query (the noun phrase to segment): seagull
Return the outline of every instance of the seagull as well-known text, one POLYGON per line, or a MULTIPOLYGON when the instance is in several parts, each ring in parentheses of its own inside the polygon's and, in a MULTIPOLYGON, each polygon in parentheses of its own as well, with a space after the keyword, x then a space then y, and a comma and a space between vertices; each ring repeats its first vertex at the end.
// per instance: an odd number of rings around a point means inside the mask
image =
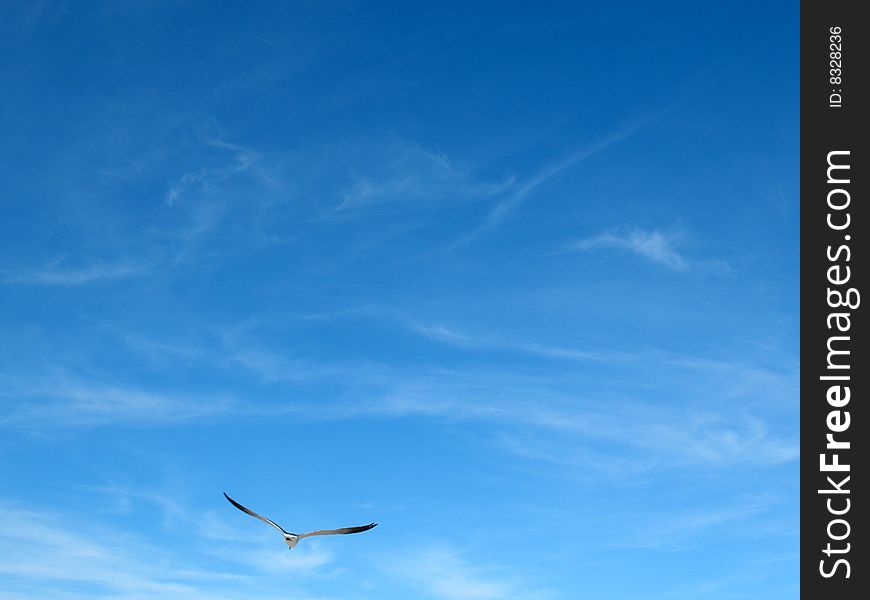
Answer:
POLYGON ((237 502, 231 498, 224 492, 223 494, 230 503, 240 510, 256 518, 261 520, 277 529, 283 534, 284 540, 290 550, 294 548, 302 538, 321 535, 351 534, 363 532, 373 528, 378 524, 372 523, 363 526, 351 527, 327 530, 318 530, 301 534, 297 534, 288 532, 271 520, 256 513, 237 502))

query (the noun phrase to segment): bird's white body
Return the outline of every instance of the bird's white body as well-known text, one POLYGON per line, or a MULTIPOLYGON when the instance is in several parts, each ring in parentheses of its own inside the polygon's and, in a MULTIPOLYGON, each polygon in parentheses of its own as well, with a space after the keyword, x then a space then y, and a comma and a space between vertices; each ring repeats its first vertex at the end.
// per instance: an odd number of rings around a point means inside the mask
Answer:
POLYGON ((284 540, 288 547, 288 549, 292 549, 298 544, 299 540, 298 536, 293 534, 284 534, 284 540))

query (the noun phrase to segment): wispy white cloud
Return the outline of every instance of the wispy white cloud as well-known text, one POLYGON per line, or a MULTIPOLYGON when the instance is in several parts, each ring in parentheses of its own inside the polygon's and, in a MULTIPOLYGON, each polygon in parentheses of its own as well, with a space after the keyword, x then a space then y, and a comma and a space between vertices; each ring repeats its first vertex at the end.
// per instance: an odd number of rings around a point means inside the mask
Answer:
POLYGON ((315 359, 288 345, 265 344, 260 329, 273 330, 281 324, 262 318, 252 325, 212 330, 198 334, 189 327, 184 337, 156 338, 152 334, 118 333, 137 364, 156 356, 161 371, 179 360, 198 368, 217 368, 249 383, 242 395, 232 391, 211 395, 208 390, 164 390, 133 382, 116 373, 100 377, 98 368, 85 378, 59 357, 49 362, 57 369, 46 372, 44 366, 4 370, 7 396, 18 400, 3 403, 2 422, 6 427, 25 428, 87 427, 108 424, 142 427, 191 422, 216 422, 234 418, 283 418, 295 420, 341 420, 373 415, 390 418, 424 415, 436 420, 484 424, 494 446, 528 458, 570 466, 586 465, 602 470, 648 470, 663 465, 699 465, 721 467, 736 464, 777 465, 798 458, 797 442, 770 425, 772 416, 796 402, 796 367, 776 371, 746 362, 687 356, 650 349, 625 352, 595 348, 575 348, 528 340, 519 340, 412 319, 386 306, 371 306, 304 318, 304 326, 319 325, 318 319, 372 317, 390 321, 436 342, 500 360, 509 352, 540 356, 534 367, 516 371, 493 364, 449 368, 428 364, 388 364, 372 359, 315 359), (614 372, 631 373, 633 380, 667 381, 642 390, 607 383, 614 372), (582 376, 562 363, 576 360, 580 369, 595 368, 595 377, 582 376), (326 394, 308 391, 329 385, 326 394), (661 395, 680 400, 656 401, 661 395), (704 401, 690 400, 701 393, 704 401))
POLYGON ((520 185, 510 194, 508 198, 497 203, 488 214, 482 227, 493 227, 497 225, 511 212, 520 206, 530 194, 542 185, 568 169, 598 154, 612 146, 630 137, 640 131, 649 119, 647 118, 632 122, 605 135, 588 146, 577 151, 563 159, 542 169, 520 185))
POLYGON ((169 206, 158 226, 151 219, 131 227, 132 220, 118 221, 95 213, 72 226, 79 231, 89 231, 96 226, 102 231, 99 243, 75 243, 61 249, 63 256, 49 260, 7 260, 8 266, 0 269, 0 283, 73 287, 104 282, 126 280, 191 261, 191 257, 197 256, 196 245, 206 236, 222 227, 229 211, 226 191, 231 179, 247 173, 261 183, 269 184, 269 177, 257 164, 258 156, 251 148, 206 137, 196 147, 196 160, 210 164, 180 175, 170 183, 165 194, 165 202, 169 206), (207 201, 200 201, 203 192, 212 194, 207 201), (220 156, 200 156, 209 151, 220 156))
MULTIPOLYGON (((218 564, 194 543, 181 551, 171 550, 143 539, 139 533, 99 523, 88 516, 28 509, 0 500, 0 574, 4 579, 4 590, 0 592, 0 599, 7 600, 20 596, 74 599, 153 600, 169 597, 187 600, 228 599, 246 596, 274 599, 281 596, 274 587, 263 584, 262 571, 276 574, 290 572, 312 574, 331 560, 331 556, 317 549, 289 557, 275 551, 273 538, 269 553, 260 543, 250 541, 237 553, 226 552, 218 564)), ((304 600, 315 599, 300 588, 298 597, 304 600)))
POLYGON ((221 592, 221 587, 241 577, 232 573, 199 571, 189 565, 173 565, 162 552, 144 543, 128 532, 117 533, 73 517, 22 509, 3 503, 0 513, 0 573, 6 578, 8 591, 37 589, 39 597, 104 598, 121 598, 125 600, 154 599, 168 596, 193 600, 231 597, 221 592), (79 594, 69 588, 69 584, 88 586, 79 594))
POLYGON ((572 243, 565 249, 571 251, 586 251, 600 249, 614 249, 627 251, 653 262, 678 271, 685 271, 689 269, 689 261, 676 250, 676 237, 656 230, 648 231, 637 229, 624 234, 604 233, 572 243))
POLYGON ((70 266, 65 260, 61 259, 42 267, 36 268, 25 268, 2 271, 0 276, 5 283, 63 286, 75 286, 97 282, 124 279, 140 274, 149 268, 153 263, 144 261, 136 261, 105 263, 97 263, 81 266, 70 266))
POLYGON ((566 465, 598 466, 603 470, 617 470, 621 464, 631 469, 657 468, 666 465, 689 465, 717 467, 739 464, 774 465, 796 460, 799 455, 798 440, 783 438, 770 431, 764 420, 745 411, 716 411, 680 405, 663 408, 636 399, 618 402, 608 401, 608 412, 599 410, 594 399, 546 389, 532 381, 502 373, 486 379, 477 376, 464 380, 456 371, 427 378, 416 378, 405 387, 395 390, 370 407, 373 412, 396 416, 420 414, 452 421, 464 420, 506 425, 527 435, 498 436, 500 447, 531 457, 550 459, 566 465), (615 454, 609 444, 617 444, 621 451, 615 454))
MULTIPOLYGON (((734 498, 730 503, 706 508, 688 507, 678 513, 671 510, 664 516, 658 514, 653 522, 649 522, 649 514, 639 518, 647 519, 646 523, 634 526, 632 537, 617 543, 630 547, 667 550, 684 550, 698 544, 702 544, 711 531, 720 528, 728 528, 733 536, 752 536, 754 528, 760 520, 775 518, 772 514, 783 503, 775 498, 766 496, 734 498)), ((718 539, 724 538, 720 532, 714 536, 718 539)), ((779 519, 782 525, 787 525, 785 520, 779 519)))
POLYGON ((231 162, 216 166, 203 167, 197 170, 184 173, 172 182, 169 186, 165 196, 166 203, 171 206, 180 201, 189 191, 198 190, 206 190, 209 186, 227 179, 233 176, 250 170, 255 163, 257 156, 253 150, 244 146, 214 139, 206 139, 204 143, 214 148, 227 151, 232 154, 231 162))
MULTIPOLYGON (((718 577, 709 572, 697 573, 697 578, 687 578, 682 585, 670 591, 667 598, 688 598, 694 600, 698 598, 719 598, 724 599, 751 597, 745 590, 757 589, 758 582, 771 572, 786 568, 794 575, 788 579, 790 583, 781 586, 779 590, 783 597, 799 598, 800 590, 798 573, 799 551, 799 544, 794 542, 792 551, 767 553, 747 552, 736 563, 718 577)), ((796 531, 793 537, 797 541, 800 532, 796 531)))
POLYGON ((257 337, 240 329, 217 331, 213 333, 221 342, 220 350, 212 355, 212 361, 236 368, 240 367, 257 378, 260 383, 291 382, 301 384, 334 380, 347 381, 357 385, 387 385, 394 372, 389 366, 372 360, 359 359, 355 360, 314 360, 302 353, 292 351, 286 348, 275 348, 264 345, 257 337))
POLYGON ((798 458, 797 439, 782 438, 763 415, 793 405, 787 396, 796 393, 796 370, 778 372, 739 362, 695 358, 653 351, 626 353, 567 348, 534 342, 506 340, 392 317, 426 338, 474 352, 504 351, 530 353, 545 359, 577 361, 644 375, 651 368, 667 374, 668 384, 637 393, 632 389, 608 388, 606 375, 601 381, 578 378, 557 364, 553 372, 547 362, 530 371, 511 371, 500 367, 448 368, 426 365, 390 365, 371 360, 312 360, 289 350, 262 345, 253 332, 232 331, 216 336, 220 343, 186 348, 184 341, 151 342, 137 338, 133 347, 137 353, 158 354, 167 346, 175 349, 173 356, 204 365, 240 370, 238 375, 254 380, 243 398, 228 394, 210 395, 207 390, 167 392, 107 379, 86 378, 63 371, 51 373, 7 373, 7 394, 20 400, 4 403, 2 422, 7 427, 25 428, 84 427, 108 424, 142 427, 189 422, 215 422, 231 418, 282 417, 297 420, 342 420, 374 415, 389 419, 423 415, 437 420, 485 424, 497 447, 528 458, 572 466, 593 466, 602 470, 648 470, 663 465, 699 465, 719 467, 737 464, 776 465, 798 458), (330 385, 329 401, 316 401, 306 389, 323 384, 330 385), (658 394, 675 395, 686 400, 662 403, 655 401, 658 394), (274 383, 292 384, 292 390, 285 389, 275 395, 274 383), (704 403, 690 401, 694 394, 706 391, 704 403))
MULTIPOLYGON (((362 168, 363 172, 353 177, 353 181, 342 194, 340 203, 323 214, 323 218, 354 215, 361 210, 388 206, 401 207, 406 210, 418 210, 433 206, 474 201, 499 194, 509 186, 512 182, 489 182, 478 179, 468 170, 441 153, 435 152, 416 144, 404 143, 391 145, 377 152, 379 161, 362 168)), ((363 163, 371 162, 371 157, 366 157, 363 163)))
POLYGON ((634 136, 650 123, 665 114, 666 110, 660 110, 623 125, 564 158, 543 168, 527 179, 516 183, 506 190, 505 197, 497 202, 490 210, 481 224, 454 242, 450 248, 463 245, 500 225, 509 214, 517 209, 543 185, 572 167, 597 155, 617 144, 634 136))
POLYGON ((317 542, 309 543, 294 549, 293 552, 287 552, 280 539, 273 535, 268 538, 269 543, 252 548, 249 544, 233 549, 215 549, 214 553, 228 560, 240 562, 249 568, 273 575, 282 575, 288 573, 301 574, 322 570, 333 563, 335 558, 333 553, 317 542))
POLYGON ((113 483, 85 488, 111 500, 112 512, 118 512, 123 514, 131 512, 136 504, 142 502, 155 505, 163 512, 163 525, 168 526, 173 523, 188 516, 188 512, 186 508, 176 495, 150 488, 138 488, 128 485, 113 483))
POLYGON ((597 361, 618 359, 624 357, 624 353, 601 349, 585 349, 571 348, 535 342, 508 339, 503 337, 484 335, 472 335, 438 324, 426 324, 411 319, 403 318, 408 327, 430 339, 457 347, 473 349, 514 351, 548 358, 585 361, 597 361))
POLYGON ((43 378, 37 376, 33 379, 21 378, 9 382, 12 387, 7 389, 7 393, 16 397, 19 401, 6 403, 0 421, 4 426, 11 427, 49 429, 55 427, 77 427, 110 424, 145 425, 179 423, 194 420, 205 420, 245 412, 243 405, 227 397, 178 393, 171 394, 145 390, 138 387, 113 384, 60 374, 43 378))
POLYGON ((392 557, 383 562, 382 568, 387 569, 390 574, 406 580, 413 586, 416 593, 423 593, 429 596, 446 600, 498 600, 508 598, 542 598, 546 596, 540 591, 530 589, 522 582, 518 581, 516 573, 510 573, 504 568, 474 565, 470 563, 456 551, 445 548, 431 548, 425 550, 414 552, 401 557, 392 557))

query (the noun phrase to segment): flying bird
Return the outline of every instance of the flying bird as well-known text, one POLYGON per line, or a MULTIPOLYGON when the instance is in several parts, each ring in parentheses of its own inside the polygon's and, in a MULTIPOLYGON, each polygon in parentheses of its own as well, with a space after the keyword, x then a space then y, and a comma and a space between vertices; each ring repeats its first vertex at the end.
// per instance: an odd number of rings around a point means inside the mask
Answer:
POLYGON ((294 548, 302 538, 321 535, 353 534, 366 531, 375 527, 377 523, 372 523, 363 526, 351 527, 327 530, 318 530, 301 534, 297 534, 286 531, 280 526, 271 520, 256 513, 235 501, 224 492, 223 494, 230 503, 240 510, 256 518, 261 520, 275 528, 283 534, 284 542, 288 545, 288 549, 294 548))

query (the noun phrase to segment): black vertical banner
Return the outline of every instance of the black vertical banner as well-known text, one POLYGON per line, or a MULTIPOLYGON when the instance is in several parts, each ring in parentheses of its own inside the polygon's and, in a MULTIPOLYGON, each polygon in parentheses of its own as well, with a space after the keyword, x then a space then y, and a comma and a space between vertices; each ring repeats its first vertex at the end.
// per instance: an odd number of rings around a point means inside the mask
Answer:
POLYGON ((868 264, 866 236, 870 235, 867 189, 868 161, 865 111, 870 110, 865 82, 870 70, 866 41, 870 36, 870 23, 858 17, 860 3, 814 0, 801 2, 801 113, 801 484, 801 591, 805 598, 847 600, 867 597, 870 575, 867 547, 870 541, 867 529, 868 494, 857 491, 870 489, 870 475, 866 467, 867 444, 870 439, 867 409, 870 365, 861 351, 868 343, 865 297, 868 264))

